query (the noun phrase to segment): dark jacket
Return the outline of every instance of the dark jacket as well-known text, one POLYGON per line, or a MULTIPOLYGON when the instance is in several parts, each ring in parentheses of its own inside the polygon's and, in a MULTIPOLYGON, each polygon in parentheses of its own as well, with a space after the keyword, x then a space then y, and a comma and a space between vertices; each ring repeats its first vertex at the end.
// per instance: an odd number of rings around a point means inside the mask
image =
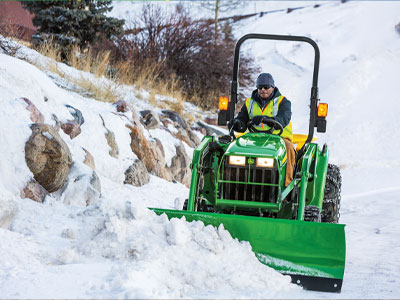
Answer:
MULTIPOLYGON (((290 122, 292 113, 291 110, 291 102, 285 97, 282 101, 279 106, 278 112, 276 116, 270 118, 277 121, 282 124, 283 128, 287 126, 290 122)), ((251 98, 255 100, 258 104, 262 110, 263 110, 268 103, 273 99, 282 95, 281 94, 276 86, 273 92, 270 97, 265 100, 261 98, 256 90, 253 91, 251 98)), ((249 116, 246 105, 244 104, 241 109, 241 110, 238 114, 237 119, 241 120, 246 126, 249 121, 249 116)))

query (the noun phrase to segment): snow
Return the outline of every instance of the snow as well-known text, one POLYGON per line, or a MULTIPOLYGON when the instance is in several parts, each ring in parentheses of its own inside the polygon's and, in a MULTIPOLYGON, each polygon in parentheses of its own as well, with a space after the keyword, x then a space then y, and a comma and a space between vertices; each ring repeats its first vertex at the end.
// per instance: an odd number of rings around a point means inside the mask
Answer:
MULTIPOLYGON (((248 13, 306 5, 307 8, 290 13, 278 12, 242 21, 234 30, 237 37, 250 32, 301 35, 309 36, 318 43, 321 53, 319 85, 321 98, 329 104, 327 134, 317 134, 319 144, 327 143, 330 150, 330 162, 340 165, 343 179, 341 210, 341 223, 346 224, 346 267, 341 295, 306 291, 290 283, 291 279, 259 263, 248 243, 234 240, 223 227, 215 228, 196 222, 189 223, 182 219, 168 220, 165 215, 158 216, 146 207, 180 209, 189 192, 186 186, 151 176, 149 184, 138 187, 123 184, 124 172, 136 158, 130 148, 129 130, 125 126, 128 115, 116 115, 111 104, 97 101, 59 87, 61 79, 54 74, 41 72, 35 65, 53 64, 32 50, 21 48, 15 58, 0 53, 0 154, 0 217, 12 211, 17 215, 0 229, 0 299, 120 298, 235 298, 392 299, 400 296, 400 223, 397 213, 400 209, 399 158, 400 139, 395 129, 399 127, 398 75, 400 64, 400 35, 393 29, 400 21, 400 3, 392 1, 352 1, 342 4, 337 1, 325 2, 319 8, 312 8, 316 2, 259 2, 248 4, 240 13, 248 13), (72 140, 60 130, 61 136, 70 149, 74 163, 69 179, 70 183, 64 193, 53 193, 41 204, 20 197, 20 192, 32 176, 25 162, 24 147, 31 133, 29 113, 21 96, 30 99, 44 116, 47 124, 54 125, 53 112, 62 121, 73 118, 66 104, 79 109, 85 118, 80 135, 72 140), (82 163, 85 154, 83 147, 93 155, 102 190, 93 196, 97 201, 87 207, 83 201, 91 169, 82 163), (113 131, 119 148, 119 158, 109 157, 109 147, 104 136, 107 129, 113 131), (86 176, 84 180, 71 180, 79 175, 86 176), (104 118, 105 128, 99 115, 104 118)), ((292 102, 294 131, 301 134, 308 131, 308 104, 310 93, 313 54, 311 46, 287 42, 257 43, 249 42, 244 49, 253 53, 263 70, 272 73, 279 88, 292 102)), ((158 129, 145 132, 146 136, 160 139, 165 149, 167 164, 173 158, 178 140, 164 130, 158 129)), ((121 99, 127 100, 136 110, 155 109, 135 96, 148 97, 148 93, 123 86, 118 89, 121 99)), ((89 74, 58 64, 58 68, 68 73, 71 78, 98 80, 89 74)), ((121 2, 116 5, 116 14, 135 7, 135 3, 121 2)), ((185 144, 186 151, 193 150, 185 144)))

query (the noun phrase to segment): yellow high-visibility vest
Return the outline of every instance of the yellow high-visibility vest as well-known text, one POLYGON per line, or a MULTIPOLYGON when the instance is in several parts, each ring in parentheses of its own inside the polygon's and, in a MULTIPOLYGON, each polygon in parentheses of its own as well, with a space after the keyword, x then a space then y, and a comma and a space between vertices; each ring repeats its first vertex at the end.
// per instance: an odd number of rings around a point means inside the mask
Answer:
MULTIPOLYGON (((284 98, 284 96, 279 96, 269 101, 263 111, 255 100, 251 98, 247 98, 245 103, 248 113, 250 120, 255 116, 259 116, 261 115, 270 117, 274 117, 277 115, 280 104, 284 98)), ((293 134, 292 125, 290 121, 289 123, 283 130, 281 137, 288 138, 292 143, 293 139, 293 134)), ((261 126, 253 126, 259 130, 268 130, 271 128, 265 124, 261 124, 261 126)), ((273 134, 279 133, 279 130, 273 130, 273 134)))

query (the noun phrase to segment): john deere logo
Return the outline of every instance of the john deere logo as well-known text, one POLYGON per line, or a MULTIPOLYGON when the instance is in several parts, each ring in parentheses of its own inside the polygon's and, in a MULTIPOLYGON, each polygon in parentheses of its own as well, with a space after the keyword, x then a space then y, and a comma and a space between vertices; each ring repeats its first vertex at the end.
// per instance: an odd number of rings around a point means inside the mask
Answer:
POLYGON ((253 158, 249 158, 248 160, 248 164, 251 165, 255 163, 255 160, 253 158))

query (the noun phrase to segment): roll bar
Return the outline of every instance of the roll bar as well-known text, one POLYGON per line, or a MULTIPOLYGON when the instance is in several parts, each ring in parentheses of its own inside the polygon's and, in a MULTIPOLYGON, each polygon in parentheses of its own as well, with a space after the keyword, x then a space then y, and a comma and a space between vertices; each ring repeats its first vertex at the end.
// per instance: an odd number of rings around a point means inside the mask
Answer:
MULTIPOLYGON (((320 54, 318 46, 315 41, 307 37, 301 36, 273 35, 267 34, 257 34, 253 33, 242 36, 235 45, 233 72, 230 93, 230 100, 228 104, 228 110, 224 112, 220 112, 218 119, 218 125, 226 125, 227 122, 234 118, 235 108, 236 104, 238 101, 238 76, 240 52, 240 48, 244 41, 251 39, 278 40, 304 42, 309 43, 314 49, 315 53, 314 62, 314 66, 312 82, 310 104, 310 114, 309 131, 307 139, 299 154, 301 153, 305 145, 311 142, 314 132, 314 127, 317 127, 317 107, 319 99, 318 98, 318 79, 320 58, 320 54)), ((325 132, 324 124, 325 126, 327 121, 323 120, 325 123, 321 126, 321 131, 325 132)), ((320 129, 319 125, 317 129, 320 129)))

